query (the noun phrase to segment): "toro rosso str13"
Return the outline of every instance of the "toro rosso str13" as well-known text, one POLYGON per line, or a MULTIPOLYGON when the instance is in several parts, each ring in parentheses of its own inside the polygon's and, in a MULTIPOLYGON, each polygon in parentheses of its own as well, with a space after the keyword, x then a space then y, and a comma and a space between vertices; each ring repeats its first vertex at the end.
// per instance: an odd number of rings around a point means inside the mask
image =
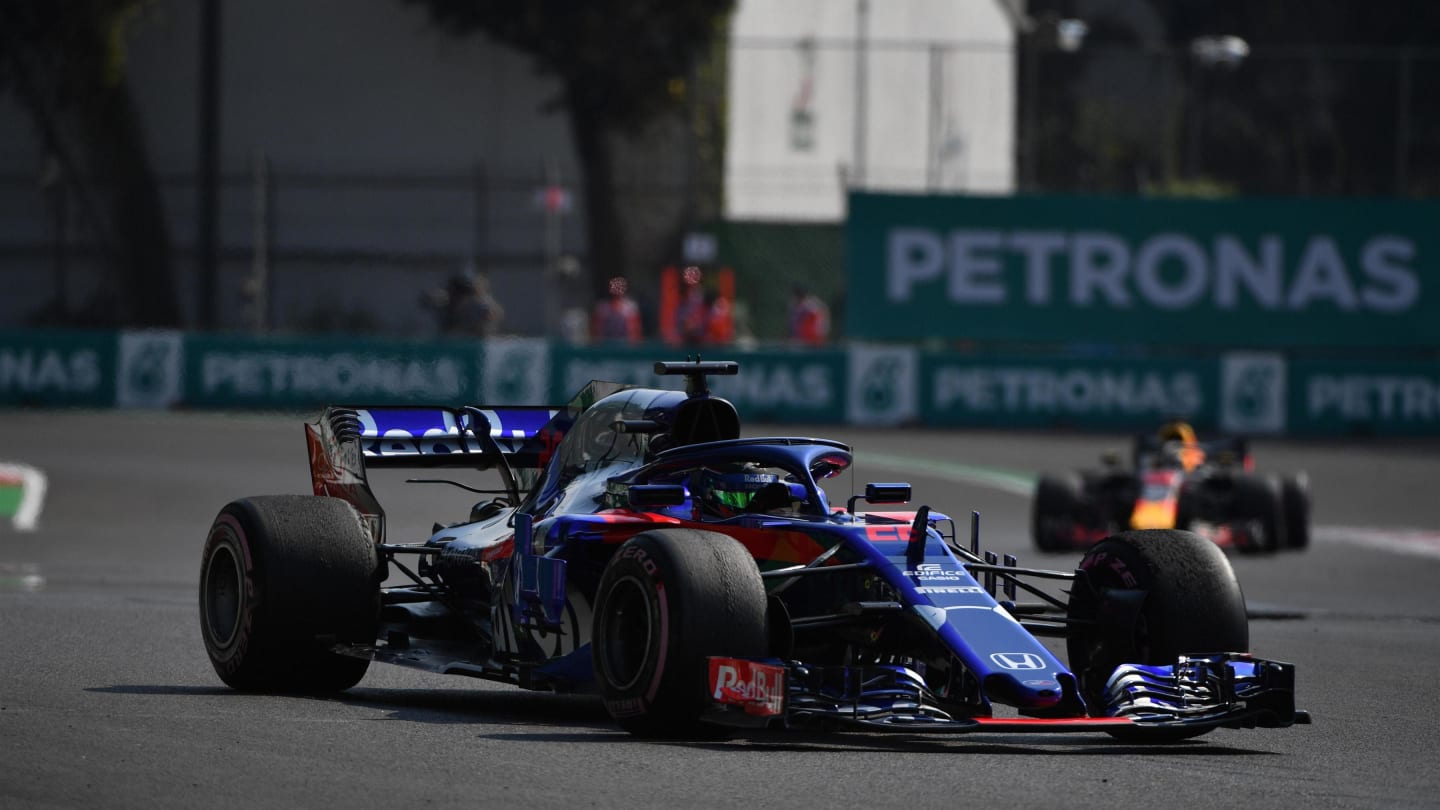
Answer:
POLYGON ((323 693, 353 687, 373 660, 489 679, 529 689, 594 692, 624 729, 648 736, 690 735, 716 726, 845 728, 909 732, 1094 731, 1154 741, 1195 736, 1218 727, 1284 727, 1310 718, 1293 706, 1294 666, 1250 656, 1245 602, 1228 561, 1212 543, 1181 531, 1130 531, 1096 544, 1073 573, 1031 569, 979 549, 977 515, 965 543, 951 518, 929 508, 892 510, 909 499, 909 484, 872 483, 838 503, 820 486, 852 465, 851 448, 835 441, 798 437, 743 438, 734 406, 708 392, 707 375, 737 373, 734 362, 657 363, 657 374, 685 376, 685 391, 591 383, 565 407, 331 408, 307 428, 314 495, 241 498, 222 508, 204 545, 199 593, 201 626, 208 654, 222 681, 240 690, 323 693), (501 483, 478 500, 458 522, 437 525, 428 539, 402 543, 387 539, 385 515, 367 481, 367 468, 446 468, 494 471, 501 483), (1065 664, 1039 638, 1065 638, 1065 664))
POLYGON ((1116 453, 1105 454, 1103 469, 1041 475, 1032 502, 1032 534, 1036 547, 1043 551, 1083 550, 1118 531, 1129 529, 1183 529, 1202 535, 1223 548, 1264 553, 1307 547, 1310 534, 1310 500, 1308 478, 1304 473, 1286 476, 1256 472, 1245 439, 1233 437, 1200 442, 1190 424, 1172 421, 1154 434, 1140 434, 1135 438, 1130 469, 1122 466, 1116 453))

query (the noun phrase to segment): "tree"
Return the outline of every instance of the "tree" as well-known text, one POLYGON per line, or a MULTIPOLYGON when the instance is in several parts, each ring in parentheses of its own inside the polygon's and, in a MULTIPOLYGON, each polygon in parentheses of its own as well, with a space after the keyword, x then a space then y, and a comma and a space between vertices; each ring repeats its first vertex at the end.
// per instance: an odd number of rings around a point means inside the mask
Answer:
POLYGON ((599 296, 607 279, 618 274, 650 280, 673 251, 683 228, 698 218, 718 213, 719 181, 697 182, 702 171, 718 177, 719 143, 723 129, 717 125, 720 91, 705 97, 700 87, 722 87, 723 44, 718 41, 735 0, 402 0, 426 7, 434 23, 456 36, 480 33, 535 57, 539 71, 559 78, 563 96, 550 102, 566 110, 582 173, 592 286, 599 296))
POLYGON ((180 325, 169 230, 124 71, 125 35, 144 5, 144 0, 0 0, 0 91, 12 92, 31 117, 42 143, 60 169, 65 189, 74 196, 101 255, 114 270, 91 316, 112 325, 171 327, 180 325))
MULTIPOLYGON (((1045 63, 1031 83, 1040 99, 1031 101, 1047 118, 1031 136, 1040 142, 1037 163, 1043 186, 1049 190, 1122 192, 1152 189, 1201 193, 1220 190, 1253 195, 1433 195, 1440 186, 1440 164, 1431 134, 1440 131, 1440 107, 1425 103, 1440 87, 1440 6, 1430 0, 1308 2, 1304 0, 1126 0, 1087 11, 1090 33, 1082 50, 1045 63), (1191 55, 1197 38, 1234 35, 1248 43, 1249 55, 1233 63, 1207 61, 1191 55)), ((1072 0, 1032 0, 1030 13, 1055 17, 1076 11, 1072 0)))

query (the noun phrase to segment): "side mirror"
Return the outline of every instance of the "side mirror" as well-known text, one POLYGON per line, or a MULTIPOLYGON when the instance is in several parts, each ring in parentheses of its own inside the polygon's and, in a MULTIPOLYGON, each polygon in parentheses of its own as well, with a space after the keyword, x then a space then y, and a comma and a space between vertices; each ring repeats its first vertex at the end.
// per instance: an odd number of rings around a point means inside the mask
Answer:
POLYGON ((912 494, 912 486, 907 483, 867 483, 864 496, 853 496, 849 499, 847 507, 848 511, 853 514, 855 502, 863 498, 869 504, 904 504, 910 501, 912 494))
POLYGON ((677 506, 685 503, 688 497, 685 487, 679 484, 639 484, 628 487, 627 492, 627 499, 630 506, 637 509, 642 509, 661 506, 677 506))
POLYGON ((907 483, 870 483, 866 485, 865 499, 868 503, 877 504, 904 504, 910 501, 912 493, 912 486, 907 483))

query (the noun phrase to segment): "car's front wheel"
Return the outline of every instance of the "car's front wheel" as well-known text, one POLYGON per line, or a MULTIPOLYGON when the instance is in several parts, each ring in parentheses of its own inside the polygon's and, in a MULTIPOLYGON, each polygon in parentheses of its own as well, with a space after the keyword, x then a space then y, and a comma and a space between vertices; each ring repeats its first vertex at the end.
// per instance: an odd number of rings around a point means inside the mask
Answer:
POLYGON ((344 500, 310 496, 263 496, 237 500, 225 506, 212 524, 202 554, 199 595, 201 629, 208 656, 219 677, 233 688, 248 691, 327 693, 341 691, 358 683, 368 668, 368 660, 338 655, 329 648, 336 641, 374 643, 379 607, 379 578, 376 548, 358 513, 344 500))
POLYGON ((1285 526, 1285 548, 1299 550, 1309 546, 1311 531, 1311 500, 1308 475, 1303 472, 1282 479, 1282 496, 1285 526))
MULTIPOLYGON (((1079 578, 1070 593, 1068 616, 1078 629, 1067 639, 1068 660, 1091 714, 1105 714, 1105 686, 1119 664, 1174 665, 1180 655, 1249 651, 1248 618, 1240 586, 1227 557, 1214 543, 1191 532, 1172 530, 1126 531, 1105 539, 1090 549, 1081 560, 1079 578)), ((1179 739, 1204 733, 1184 730, 1160 734, 1149 732, 1147 740, 1179 739)))
POLYGON ((1281 481, 1276 475, 1238 475, 1234 482, 1234 506, 1237 518, 1250 521, 1260 528, 1260 536, 1256 544, 1242 550, 1270 553, 1280 550, 1285 542, 1287 528, 1281 481))
POLYGON ((592 637, 593 669, 608 711, 627 731, 644 736, 682 736, 701 732, 700 718, 708 703, 708 657, 764 658, 767 653, 766 594, 754 559, 740 543, 722 534, 686 529, 644 532, 623 543, 606 567, 598 588, 592 637))

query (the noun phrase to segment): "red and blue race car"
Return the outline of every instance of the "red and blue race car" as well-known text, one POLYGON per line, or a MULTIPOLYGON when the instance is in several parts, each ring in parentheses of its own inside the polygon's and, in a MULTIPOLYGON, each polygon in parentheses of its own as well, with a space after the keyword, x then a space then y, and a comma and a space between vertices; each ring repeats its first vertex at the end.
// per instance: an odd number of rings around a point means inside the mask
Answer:
POLYGON ((564 407, 332 407, 307 427, 314 495, 251 496, 225 505, 209 530, 202 557, 200 620, 206 649, 219 678, 238 690, 333 693, 357 684, 373 661, 494 680, 524 688, 597 694, 619 725, 641 736, 683 736, 723 727, 840 728, 908 732, 1100 732, 1154 741, 1194 736, 1218 727, 1283 727, 1310 721, 1294 704, 1294 666, 1251 656, 1244 599, 1228 561, 1215 545, 1189 532, 1123 531, 1093 547, 1073 572, 1032 569, 980 549, 976 514, 962 543, 953 519, 926 506, 908 510, 909 484, 878 482, 838 497, 826 491, 853 463, 849 446, 810 437, 743 437, 735 407, 708 391, 708 375, 737 373, 734 362, 657 363, 657 374, 684 376, 685 391, 592 383, 564 407), (451 481, 475 501, 461 517, 412 542, 392 542, 366 472, 382 466, 491 472, 499 482, 491 488, 451 481), (1041 640, 1064 639, 1065 663, 1041 640))
POLYGON ((1044 474, 1038 479, 1032 504, 1032 533, 1036 548, 1047 552, 1083 550, 1118 531, 1133 529, 1184 529, 1204 536, 1223 548, 1262 553, 1304 548, 1309 544, 1311 504, 1307 474, 1281 475, 1257 472, 1246 440, 1235 436, 1201 442, 1188 422, 1170 422, 1155 433, 1135 436, 1131 467, 1122 466, 1116 453, 1103 457, 1103 469, 1044 474))

